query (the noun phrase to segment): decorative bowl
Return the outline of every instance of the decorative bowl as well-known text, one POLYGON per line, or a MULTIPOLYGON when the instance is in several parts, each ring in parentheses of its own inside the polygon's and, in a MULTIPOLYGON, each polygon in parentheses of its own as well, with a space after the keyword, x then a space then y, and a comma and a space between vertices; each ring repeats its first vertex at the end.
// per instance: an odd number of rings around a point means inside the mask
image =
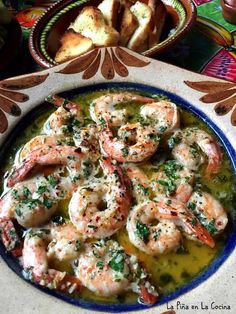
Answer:
MULTIPOLYGON (((61 93, 65 96, 69 96, 84 92, 101 88, 121 87, 126 88, 132 87, 151 92, 162 93, 178 104, 196 115, 208 125, 218 136, 231 161, 233 171, 235 172, 236 164, 236 144, 235 139, 236 111, 227 99, 236 93, 235 84, 183 70, 174 66, 142 56, 127 49, 118 47, 111 47, 97 49, 68 62, 40 72, 0 81, 0 93, 5 102, 0 102, 0 135, 1 159, 10 141, 14 140, 14 134, 27 125, 33 114, 38 108, 46 105, 44 98, 51 93, 61 93), (96 61, 91 63, 91 59, 96 61)), ((138 303, 126 305, 122 304, 116 305, 89 302, 81 299, 75 299, 57 292, 44 289, 24 281, 19 264, 12 256, 6 253, 4 247, 0 243, 0 255, 1 286, 8 289, 0 289, 1 308, 6 313, 18 313, 20 308, 22 314, 61 313, 91 313, 96 310, 108 313, 140 310, 140 313, 193 313, 227 313, 235 313, 236 309, 235 291, 236 287, 235 283, 236 269, 235 265, 236 251, 236 218, 231 216, 231 226, 229 235, 225 246, 217 257, 197 277, 177 290, 161 297, 157 305, 150 307, 145 306, 138 303)))
MULTIPOLYGON (((83 0, 75 1, 67 0, 65 1, 59 1, 49 8, 36 23, 31 32, 29 40, 29 48, 32 55, 36 62, 44 68, 48 68, 57 64, 54 60, 55 55, 60 46, 60 39, 68 27, 75 19, 83 7, 91 5, 98 6, 103 0, 83 0)), ((164 39, 159 44, 143 53, 143 55, 150 57, 152 56, 156 56, 172 46, 188 32, 196 19, 196 10, 195 6, 191 0, 163 0, 168 12, 167 23, 164 39), (171 35, 167 36, 171 31, 171 35)))

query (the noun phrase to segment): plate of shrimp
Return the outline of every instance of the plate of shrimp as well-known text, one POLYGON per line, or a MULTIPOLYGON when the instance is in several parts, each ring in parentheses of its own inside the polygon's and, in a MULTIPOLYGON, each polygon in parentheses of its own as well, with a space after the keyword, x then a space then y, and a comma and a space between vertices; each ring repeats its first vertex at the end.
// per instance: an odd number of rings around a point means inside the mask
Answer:
MULTIPOLYGON (((108 312, 127 311, 139 309, 147 311, 156 305, 164 311, 166 303, 190 293, 204 281, 204 285, 215 276, 216 271, 230 256, 234 247, 234 201, 235 197, 233 147, 228 137, 223 134, 215 121, 176 93, 171 92, 162 86, 150 86, 137 82, 98 82, 92 85, 84 84, 67 89, 59 87, 50 94, 45 85, 33 110, 29 107, 17 125, 7 132, 11 133, 2 155, 0 212, 1 256, 19 276, 40 290, 83 308, 108 312)), ((63 65, 43 72, 56 75, 63 65)), ((5 81, 14 85, 17 79, 5 81)), ((36 94, 40 84, 32 88, 36 94)))

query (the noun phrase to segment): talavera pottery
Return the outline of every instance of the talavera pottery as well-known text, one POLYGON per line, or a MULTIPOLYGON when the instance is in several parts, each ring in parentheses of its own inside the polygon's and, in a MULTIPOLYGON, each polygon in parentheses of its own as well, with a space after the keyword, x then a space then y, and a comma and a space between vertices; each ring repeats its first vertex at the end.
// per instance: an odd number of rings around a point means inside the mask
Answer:
MULTIPOLYGON (((64 96, 74 92, 79 93, 102 88, 121 87, 125 88, 134 87, 147 91, 164 93, 173 101, 194 113, 208 124, 219 137, 230 158, 235 172, 236 160, 236 143, 235 138, 236 116, 235 100, 236 84, 194 73, 142 56, 124 48, 111 47, 94 50, 81 57, 47 70, 6 80, 0 82, 0 137, 1 153, 7 146, 8 140, 12 138, 13 131, 18 129, 20 125, 27 123, 26 115, 40 105, 45 107, 44 98, 51 93, 60 93, 64 96)), ((73 300, 54 291, 45 290, 41 288, 35 289, 34 285, 21 279, 21 271, 18 265, 11 256, 6 253, 2 244, 0 246, 0 251, 2 258, 0 262, 0 281, 1 287, 0 292, 1 308, 0 313, 42 314, 69 313, 91 313, 95 311, 102 311, 107 313, 140 310, 140 313, 154 313, 159 314, 172 310, 176 313, 198 313, 211 314, 216 313, 225 314, 236 313, 236 285, 235 281, 236 275, 235 259, 236 255, 236 221, 232 218, 232 229, 225 247, 219 256, 196 278, 178 290, 161 298, 158 304, 152 307, 147 307, 139 304, 127 305, 113 305, 95 304, 79 300, 73 300)))
MULTIPOLYGON (((66 30, 75 19, 84 6, 98 6, 103 0, 81 0, 77 1, 67 0, 57 2, 47 10, 37 22, 31 32, 29 40, 29 48, 32 55, 36 62, 46 69, 57 64, 54 60, 55 55, 60 46, 60 39, 66 30)), ((163 37, 160 43, 151 49, 144 52, 143 55, 150 57, 161 53, 165 50, 171 47, 189 31, 196 18, 196 9, 194 3, 190 0, 162 0, 167 9, 168 15, 163 33, 163 37)), ((147 0, 140 0, 143 2, 147 2, 147 0)))

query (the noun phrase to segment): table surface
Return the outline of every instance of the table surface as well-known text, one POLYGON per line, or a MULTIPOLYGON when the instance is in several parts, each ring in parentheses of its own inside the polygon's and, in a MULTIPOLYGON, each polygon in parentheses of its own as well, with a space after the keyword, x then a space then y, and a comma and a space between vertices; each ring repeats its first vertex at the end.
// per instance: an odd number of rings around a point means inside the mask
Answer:
MULTIPOLYGON (((229 24, 223 18, 222 13, 222 9, 220 5, 220 0, 194 0, 197 7, 198 18, 195 25, 186 37, 173 48, 164 54, 158 57, 161 60, 192 71, 236 82, 236 68, 235 64, 236 58, 236 25, 229 24)), ((53 1, 24 1, 9 1, 12 7, 16 16, 21 22, 23 34, 23 39, 20 47, 18 50, 12 63, 4 72, 0 72, 0 79, 42 70, 40 66, 36 64, 30 54, 28 47, 28 39, 32 23, 27 23, 27 21, 42 13, 53 1)))

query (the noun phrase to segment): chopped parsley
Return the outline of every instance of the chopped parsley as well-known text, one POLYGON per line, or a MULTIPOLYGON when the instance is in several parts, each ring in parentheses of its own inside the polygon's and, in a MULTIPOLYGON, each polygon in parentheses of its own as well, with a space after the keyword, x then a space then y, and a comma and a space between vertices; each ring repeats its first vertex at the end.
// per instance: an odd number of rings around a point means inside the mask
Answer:
POLYGON ((30 193, 30 190, 26 187, 24 185, 23 189, 23 193, 24 197, 27 197, 25 198, 29 197, 30 193))
POLYGON ((189 210, 190 209, 192 211, 194 211, 196 208, 196 204, 193 202, 189 202, 187 206, 189 210))
POLYGON ((207 223, 204 223, 203 222, 204 226, 211 235, 213 235, 217 234, 217 228, 215 226, 215 221, 213 218, 211 221, 207 223))
POLYGON ((53 205, 53 201, 49 199, 45 198, 43 201, 43 203, 48 209, 52 207, 53 205))
POLYGON ((168 141, 168 145, 170 149, 172 149, 178 144, 181 142, 181 138, 177 136, 173 136, 169 138, 168 141))
POLYGON ((42 185, 38 187, 37 192, 38 194, 42 194, 46 192, 47 191, 47 187, 43 185, 42 185))
POLYGON ((104 267, 105 266, 103 261, 98 261, 96 265, 96 267, 98 267, 101 271, 104 267))
POLYGON ((128 156, 129 150, 127 146, 124 146, 121 150, 123 158, 124 157, 128 156))
POLYGON ((76 251, 79 251, 81 247, 81 241, 80 240, 76 240, 75 247, 76 251))
POLYGON ((141 223, 143 222, 138 221, 136 225, 136 232, 137 236, 145 242, 148 238, 150 234, 150 231, 146 224, 141 223))
POLYGON ((90 228, 95 230, 99 227, 92 225, 88 225, 88 228, 90 228))
POLYGON ((171 193, 175 192, 176 188, 176 184, 174 184, 174 182, 172 180, 168 179, 166 180, 158 180, 157 182, 166 188, 166 189, 168 193, 169 194, 173 194, 171 193))
POLYGON ((114 270, 119 272, 123 272, 124 268, 124 265, 125 257, 123 252, 117 251, 113 258, 108 262, 110 263, 108 263, 110 267, 114 270))
POLYGON ((61 216, 55 216, 52 220, 53 223, 59 225, 63 225, 65 223, 65 219, 61 216))
POLYGON ((50 174, 47 178, 48 181, 50 185, 54 188, 56 187, 58 182, 57 181, 55 177, 51 175, 50 174))

